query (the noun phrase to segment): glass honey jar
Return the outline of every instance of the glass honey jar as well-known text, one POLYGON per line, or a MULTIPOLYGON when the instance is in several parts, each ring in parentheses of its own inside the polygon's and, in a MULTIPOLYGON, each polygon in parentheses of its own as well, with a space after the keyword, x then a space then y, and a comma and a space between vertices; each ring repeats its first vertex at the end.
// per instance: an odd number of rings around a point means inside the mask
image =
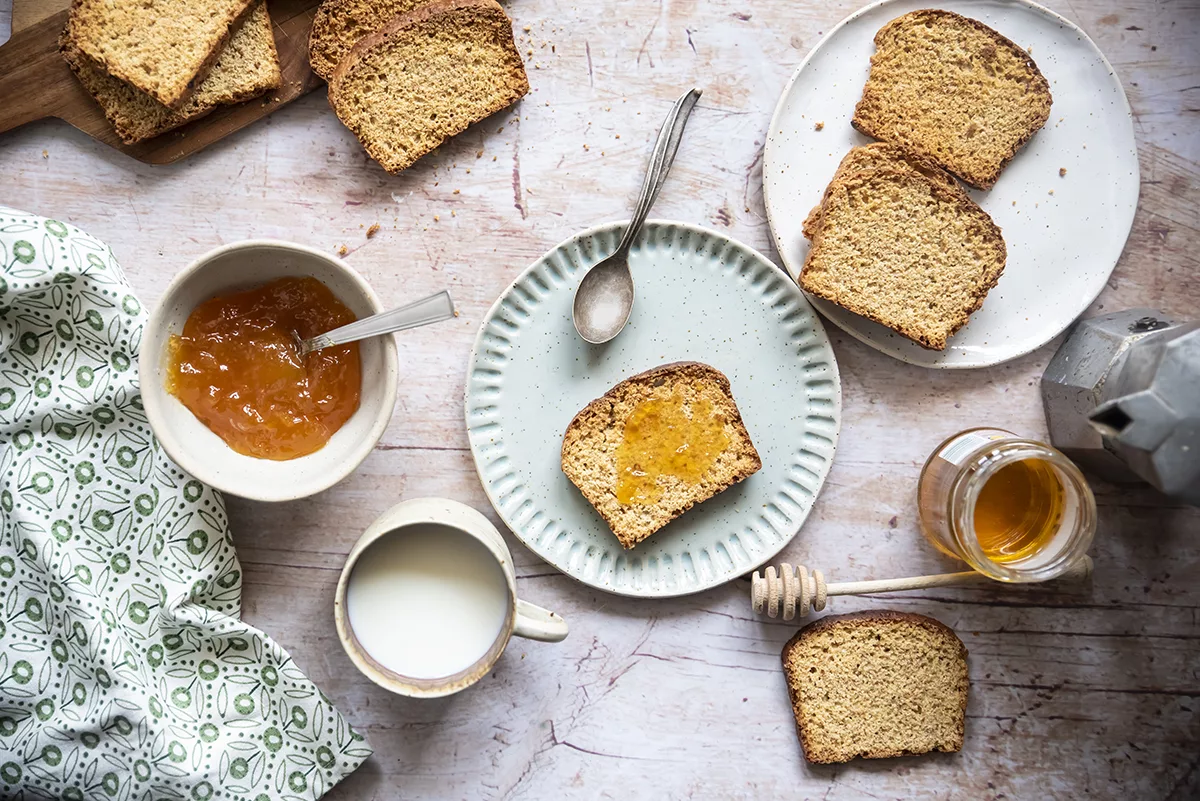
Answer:
POLYGON ((1015 582, 1043 581, 1060 575, 1088 551, 1097 525, 1094 495, 1076 465, 1054 448, 1001 429, 979 427, 961 432, 945 440, 926 461, 918 486, 919 517, 923 534, 941 551, 966 562, 977 571, 996 580, 1015 582))

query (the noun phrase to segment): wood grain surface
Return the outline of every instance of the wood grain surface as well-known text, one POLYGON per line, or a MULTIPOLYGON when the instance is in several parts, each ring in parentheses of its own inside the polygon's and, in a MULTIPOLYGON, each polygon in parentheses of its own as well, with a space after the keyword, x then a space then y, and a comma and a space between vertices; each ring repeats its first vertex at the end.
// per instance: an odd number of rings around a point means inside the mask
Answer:
POLYGON ((277 110, 323 84, 308 68, 307 43, 318 0, 273 0, 269 6, 282 77, 279 88, 240 104, 220 106, 207 115, 159 136, 133 145, 124 144, 104 115, 102 109, 83 88, 58 52, 58 39, 66 24, 68 3, 63 0, 17 0, 12 12, 12 37, 0 50, 0 133, 46 117, 56 117, 133 158, 152 164, 168 164, 186 157, 277 110))
MULTIPOLYGON (((1200 790, 1200 511, 1164 500, 1147 487, 1095 484, 1100 512, 1093 582, 1077 588, 940 589, 874 599, 834 599, 832 612, 885 607, 929 614, 955 628, 970 650, 971 693, 962 753, 813 767, 802 760, 778 659, 796 625, 754 617, 744 580, 691 598, 651 603, 607 596, 562 576, 511 539, 521 596, 566 616, 572 635, 558 646, 516 641, 481 685, 449 699, 419 702, 390 696, 357 673, 338 645, 330 608, 343 557, 370 521, 399 499, 428 495, 455 497, 491 514, 473 469, 463 425, 462 395, 467 358, 479 321, 495 297, 533 258, 582 227, 628 216, 658 123, 684 87, 706 89, 653 215, 714 226, 774 257, 763 209, 760 168, 764 132, 782 86, 808 50, 861 1, 735 0, 579 3, 508 0, 533 90, 516 108, 478 125, 397 177, 369 162, 318 91, 183 162, 161 168, 141 164, 56 121, 36 122, 0 137, 0 202, 75 223, 110 243, 146 303, 154 303, 173 274, 212 246, 248 237, 279 237, 346 254, 390 306, 447 287, 454 292, 461 318, 399 338, 402 378, 395 417, 376 451, 352 477, 319 497, 279 506, 228 500, 244 576, 244 616, 279 640, 369 739, 377 755, 327 797, 340 801, 376 799, 1007 798, 1193 799, 1200 790)), ((783 558, 823 568, 833 581, 958 570, 923 541, 916 525, 915 484, 922 462, 938 441, 961 428, 985 423, 1044 438, 1038 380, 1058 342, 1011 363, 977 371, 929 371, 898 363, 828 326, 841 368, 845 421, 835 464, 811 516, 783 558)), ((1048 5, 1083 26, 1112 61, 1133 104, 1142 170, 1142 195, 1129 244, 1093 312, 1148 305, 1185 318, 1200 313, 1200 10, 1192 0, 1051 0, 1048 5)))

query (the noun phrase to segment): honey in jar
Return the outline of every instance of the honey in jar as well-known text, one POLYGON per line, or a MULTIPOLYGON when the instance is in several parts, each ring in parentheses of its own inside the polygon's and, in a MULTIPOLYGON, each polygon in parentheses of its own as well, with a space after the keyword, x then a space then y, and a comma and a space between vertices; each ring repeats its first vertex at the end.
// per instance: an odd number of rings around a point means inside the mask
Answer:
POLYGON ((688 403, 680 392, 675 391, 668 395, 643 400, 631 411, 616 451, 617 480, 616 497, 620 504, 654 504, 660 497, 663 490, 657 479, 664 476, 674 477, 688 484, 697 484, 712 467, 718 457, 730 444, 725 430, 726 420, 709 399, 700 397, 688 403))
POLYGON ((357 343, 327 347, 300 357, 296 335, 305 340, 356 320, 355 315, 324 284, 312 277, 285 277, 255 288, 215 297, 197 306, 188 317, 181 334, 170 337, 166 389, 237 453, 267 459, 287 461, 319 450, 358 409, 361 387, 361 366, 357 343))
POLYGON ((983 484, 976 501, 973 518, 975 535, 984 554, 991 560, 1003 563, 1020 561, 1041 550, 1060 526, 1064 505, 1064 489, 1053 467, 1044 460, 1031 458, 1004 464, 983 484))
POLYGON ((923 533, 939 550, 969 563, 975 569, 995 579, 1011 581, 1041 581, 1061 574, 1087 551, 1095 531, 1096 510, 1093 494, 1076 466, 1055 449, 1004 430, 982 428, 965 431, 944 441, 924 465, 918 489, 919 514, 923 533))

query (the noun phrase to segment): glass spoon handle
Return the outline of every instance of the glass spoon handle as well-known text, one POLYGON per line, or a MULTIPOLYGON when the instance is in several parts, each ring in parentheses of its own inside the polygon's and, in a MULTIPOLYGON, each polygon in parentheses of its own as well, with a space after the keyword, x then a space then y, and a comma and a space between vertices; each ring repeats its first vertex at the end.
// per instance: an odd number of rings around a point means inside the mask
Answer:
POLYGON ((448 319, 456 314, 450 293, 446 290, 416 301, 400 308, 370 316, 304 341, 301 348, 302 355, 330 346, 345 344, 366 338, 418 327, 448 319))

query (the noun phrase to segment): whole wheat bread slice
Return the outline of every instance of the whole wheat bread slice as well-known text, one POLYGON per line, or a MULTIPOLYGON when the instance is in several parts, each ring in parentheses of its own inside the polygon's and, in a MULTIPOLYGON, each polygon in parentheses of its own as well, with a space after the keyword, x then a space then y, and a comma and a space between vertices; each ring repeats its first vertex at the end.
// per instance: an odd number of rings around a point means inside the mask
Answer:
POLYGON ((911 12, 886 23, 875 35, 876 52, 871 59, 870 74, 852 120, 854 127, 869 136, 896 144, 927 157, 972 186, 983 189, 993 186, 1006 162, 1047 122, 1052 101, 1049 85, 1028 53, 981 22, 946 11, 928 9, 911 12))
POLYGON ((358 41, 377 30, 395 16, 408 13, 431 0, 324 0, 318 8, 313 21, 309 42, 309 53, 310 65, 314 73, 326 81, 331 80, 337 67, 358 41))
POLYGON ((997 283, 1006 263, 1006 247, 1000 231, 988 215, 960 191, 949 189, 911 170, 876 169, 847 176, 832 185, 821 215, 821 223, 801 273, 800 284, 805 291, 888 327, 930 349, 944 350, 948 338, 968 321, 969 315, 981 307, 988 291, 997 283))
POLYGON ((932 751, 955 752, 962 749, 969 684, 966 647, 950 628, 932 618, 915 614, 883 610, 822 618, 804 627, 783 647, 782 662, 805 759, 814 763, 841 763, 857 757, 880 758, 928 753, 932 751))
POLYGON ((398 173, 467 127, 511 105, 527 93, 529 86, 524 67, 513 40, 511 22, 495 0, 437 0, 394 19, 359 41, 338 66, 329 85, 329 101, 342 122, 356 135, 370 156, 391 173, 398 173))
POLYGON ((821 210, 832 185, 848 175, 875 169, 890 169, 903 172, 916 172, 945 187, 962 195, 968 197, 955 180, 933 162, 908 152, 897 146, 882 141, 866 145, 854 147, 844 156, 823 196, 822 201, 812 209, 803 224, 803 235, 810 240, 814 238, 820 224, 821 210))
MULTIPOLYGON (((758 471, 762 464, 732 396, 729 380, 720 371, 699 362, 681 362, 664 365, 624 380, 579 412, 564 433, 561 457, 562 470, 608 524, 624 548, 631 548, 684 512, 758 471), (681 408, 693 421, 700 408, 712 409, 708 420, 697 420, 697 425, 719 426, 725 442, 703 474, 684 478, 658 469, 652 464, 631 465, 627 469, 648 474, 659 497, 623 503, 618 497, 619 468, 617 455, 625 436, 627 423, 640 404, 654 399, 681 408)), ((662 418, 648 418, 648 425, 666 423, 662 418)))
POLYGON ((83 86, 101 106, 108 120, 126 144, 134 144, 165 132, 208 113, 219 105, 237 103, 259 95, 280 85, 281 73, 270 20, 264 0, 260 0, 230 38, 207 77, 180 110, 169 109, 147 94, 106 73, 66 36, 60 39, 60 51, 83 86))
POLYGON ((71 43, 104 71, 145 92, 162 104, 179 110, 207 75, 235 26, 252 7, 254 0, 74 0, 65 33, 71 43))

